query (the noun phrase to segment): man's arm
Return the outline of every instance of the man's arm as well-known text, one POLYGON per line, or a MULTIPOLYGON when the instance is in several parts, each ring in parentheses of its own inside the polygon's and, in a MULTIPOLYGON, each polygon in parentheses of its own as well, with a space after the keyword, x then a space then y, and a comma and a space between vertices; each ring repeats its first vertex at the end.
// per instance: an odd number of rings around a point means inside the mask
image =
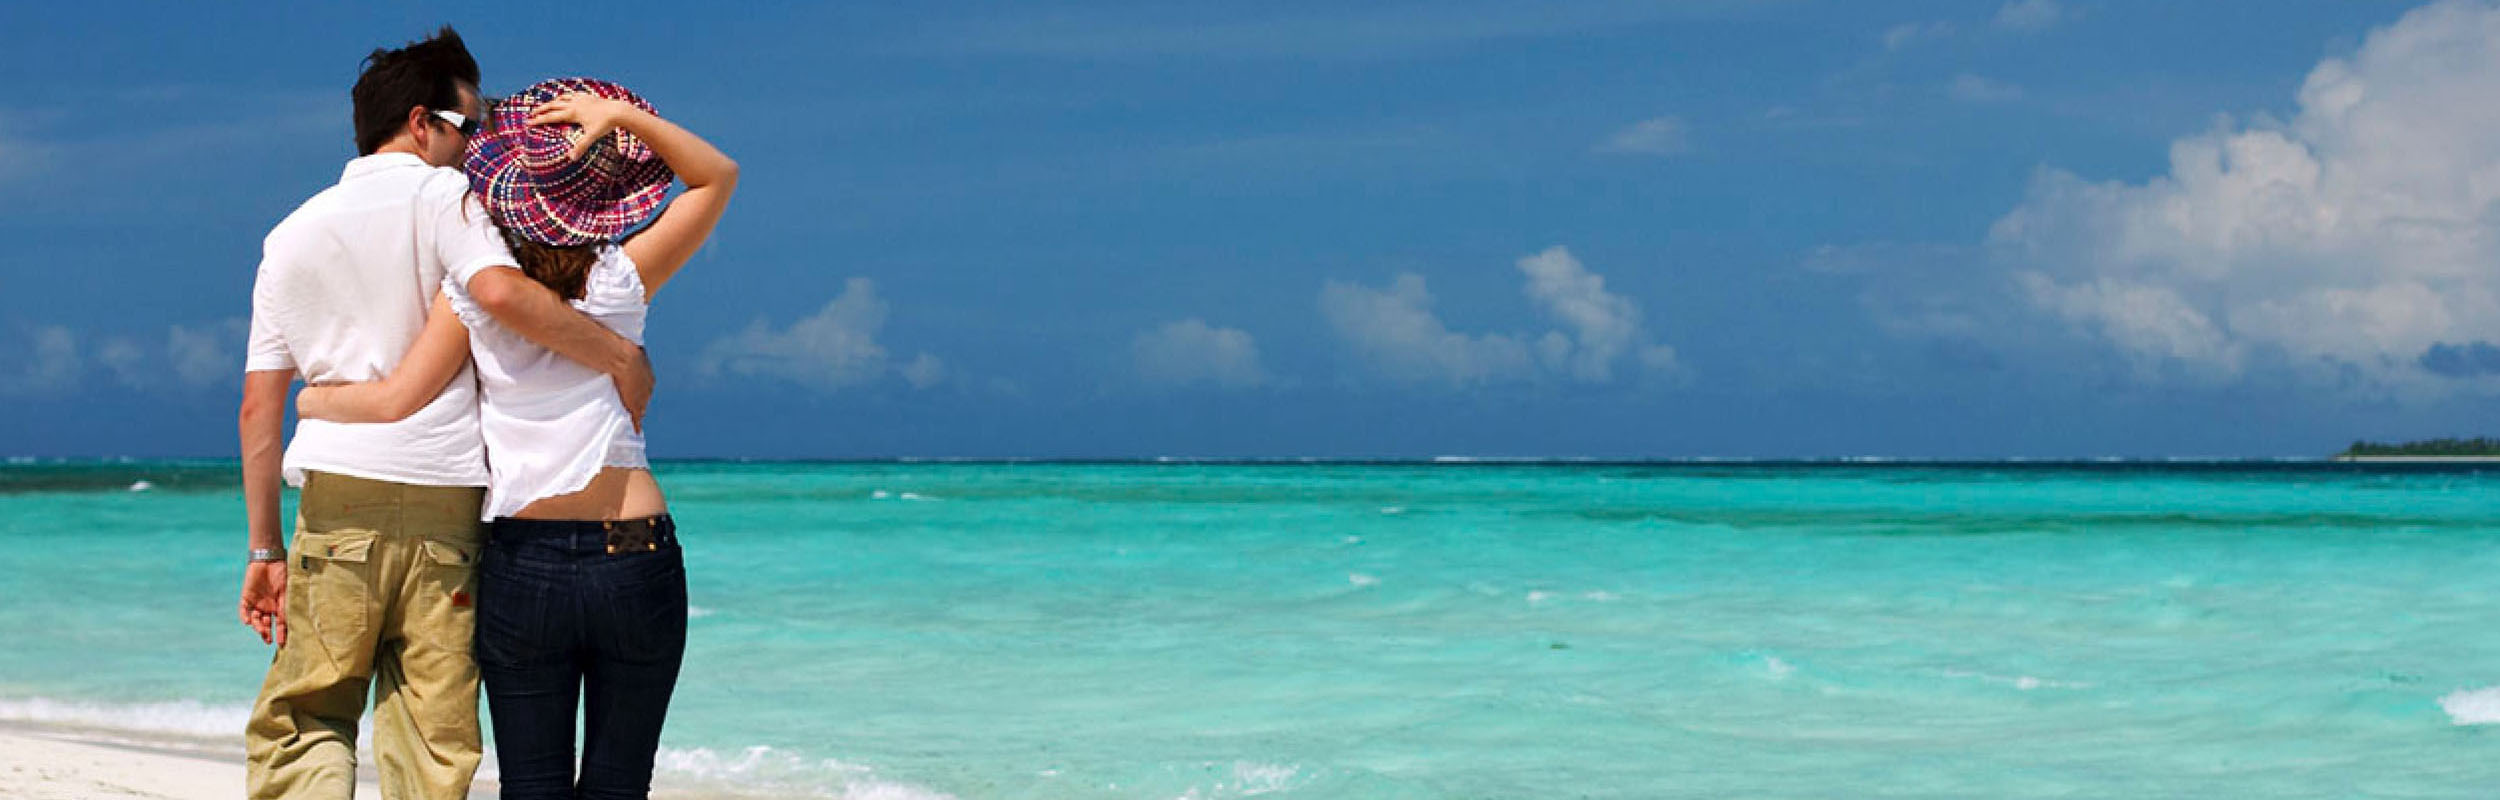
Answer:
POLYGON ((394 422, 404 420, 433 402, 469 361, 467 331, 444 294, 438 292, 417 341, 385 377, 374 381, 307 387, 296 398, 296 411, 301 418, 350 423, 394 422))
POLYGON ((432 205, 434 253, 445 267, 444 280, 460 288, 487 314, 534 343, 610 376, 638 428, 651 395, 652 377, 647 359, 637 346, 569 306, 551 290, 524 275, 482 204, 470 194, 468 182, 452 170, 440 180, 428 180, 421 201, 432 205))
POLYGON ((620 396, 638 428, 653 391, 653 375, 643 349, 571 307, 549 289, 511 266, 495 266, 479 270, 466 284, 471 298, 495 319, 536 344, 606 374, 614 380, 620 396))
MULTIPOLYGON (((238 431, 247 517, 247 548, 282 550, 280 495, 284 416, 288 392, 295 375, 294 370, 261 370, 246 372, 238 418, 238 431)), ((284 645, 286 637, 285 607, 286 561, 258 562, 248 563, 237 613, 243 622, 260 634, 265 642, 284 645)))

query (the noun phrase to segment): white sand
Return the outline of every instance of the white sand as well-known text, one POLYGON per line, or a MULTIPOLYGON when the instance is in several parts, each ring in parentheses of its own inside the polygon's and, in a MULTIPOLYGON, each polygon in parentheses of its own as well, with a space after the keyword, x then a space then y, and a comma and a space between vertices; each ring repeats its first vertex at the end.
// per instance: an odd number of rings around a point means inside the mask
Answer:
MULTIPOLYGON (((24 728, 0 729, 0 797, 15 800, 231 800, 243 794, 244 768, 240 750, 226 756, 105 743, 80 738, 70 733, 24 728)), ((358 800, 380 800, 374 783, 359 783, 358 800)))

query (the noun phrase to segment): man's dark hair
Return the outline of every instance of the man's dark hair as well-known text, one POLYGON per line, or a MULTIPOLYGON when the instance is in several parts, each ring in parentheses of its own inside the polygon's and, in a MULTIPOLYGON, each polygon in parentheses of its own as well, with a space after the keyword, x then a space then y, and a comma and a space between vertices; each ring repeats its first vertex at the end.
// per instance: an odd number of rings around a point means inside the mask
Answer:
POLYGON ((481 81, 479 67, 454 29, 447 24, 432 36, 396 49, 376 49, 365 59, 364 68, 352 90, 354 130, 359 155, 370 155, 397 134, 412 107, 461 111, 459 88, 463 83, 473 88, 481 81))

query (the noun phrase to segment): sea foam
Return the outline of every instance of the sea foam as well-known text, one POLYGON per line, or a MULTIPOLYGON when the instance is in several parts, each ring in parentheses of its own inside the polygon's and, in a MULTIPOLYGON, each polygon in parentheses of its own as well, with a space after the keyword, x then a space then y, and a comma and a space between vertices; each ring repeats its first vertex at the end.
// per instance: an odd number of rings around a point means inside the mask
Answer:
POLYGON ((1941 672, 1945 677, 1977 681, 2010 687, 2023 691, 2032 691, 2040 689, 2058 689, 2077 690, 2094 688, 2095 684, 2088 682, 2046 679, 2030 675, 2020 675, 2008 676, 1968 670, 1949 669, 1941 672))
MULTIPOLYGON (((760 791, 764 796, 787 796, 794 793, 850 800, 953 800, 951 794, 875 776, 873 768, 832 759, 810 759, 788 751, 758 745, 726 753, 706 748, 661 748, 654 762, 662 786, 692 782, 720 788, 734 795, 760 791)), ((184 747, 210 743, 226 746, 238 743, 251 708, 244 704, 210 704, 192 700, 146 703, 99 703, 36 697, 0 699, 0 721, 93 729, 96 734, 81 737, 105 741, 152 743, 175 737, 179 740, 199 740, 184 747)), ((372 738, 370 713, 360 720, 359 751, 368 753, 372 738)), ((492 781, 500 770, 490 747, 478 776, 492 781)))
POLYGON ((1211 800, 1230 797, 1248 797, 1287 792, 1307 782, 1301 779, 1301 769, 1297 766, 1245 761, 1236 761, 1231 766, 1229 780, 1219 780, 1212 785, 1202 788, 1193 786, 1180 796, 1184 800, 1211 800))
POLYGON ((2455 691, 2438 699, 2438 703, 2449 716, 2453 725, 2463 726, 2500 723, 2500 686, 2455 691))
POLYGON ((954 796, 937 790, 876 777, 873 768, 832 759, 812 759, 793 752, 765 746, 752 746, 731 753, 704 748, 661 748, 655 760, 655 771, 664 776, 688 778, 740 794, 783 796, 800 793, 849 800, 954 800, 954 796))
POLYGON ((1784 680, 1795 673, 1797 667, 1775 655, 1766 655, 1762 657, 1762 668, 1768 676, 1776 680, 1784 680))
POLYGON ((166 702, 121 704, 72 701, 36 697, 0 699, 0 721, 75 726, 115 730, 141 734, 169 734, 187 737, 238 737, 250 712, 248 705, 213 705, 191 700, 166 702))

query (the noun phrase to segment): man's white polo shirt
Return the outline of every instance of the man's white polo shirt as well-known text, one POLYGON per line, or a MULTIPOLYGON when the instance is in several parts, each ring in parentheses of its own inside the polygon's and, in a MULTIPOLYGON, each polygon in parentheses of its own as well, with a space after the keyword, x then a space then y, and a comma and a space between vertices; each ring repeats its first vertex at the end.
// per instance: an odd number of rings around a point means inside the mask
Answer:
MULTIPOLYGON (((467 178, 457 169, 431 167, 415 155, 389 152, 348 161, 339 183, 307 200, 267 235, 255 285, 246 371, 294 370, 307 382, 374 380, 389 373, 418 338, 430 304, 446 274, 467 276, 485 267, 516 263, 480 205, 469 196, 467 178)), ((472 369, 465 367, 433 402, 400 423, 352 424, 301 419, 283 457, 287 482, 300 486, 306 469, 416 485, 483 486, 489 480, 478 416, 478 395, 472 369)))

